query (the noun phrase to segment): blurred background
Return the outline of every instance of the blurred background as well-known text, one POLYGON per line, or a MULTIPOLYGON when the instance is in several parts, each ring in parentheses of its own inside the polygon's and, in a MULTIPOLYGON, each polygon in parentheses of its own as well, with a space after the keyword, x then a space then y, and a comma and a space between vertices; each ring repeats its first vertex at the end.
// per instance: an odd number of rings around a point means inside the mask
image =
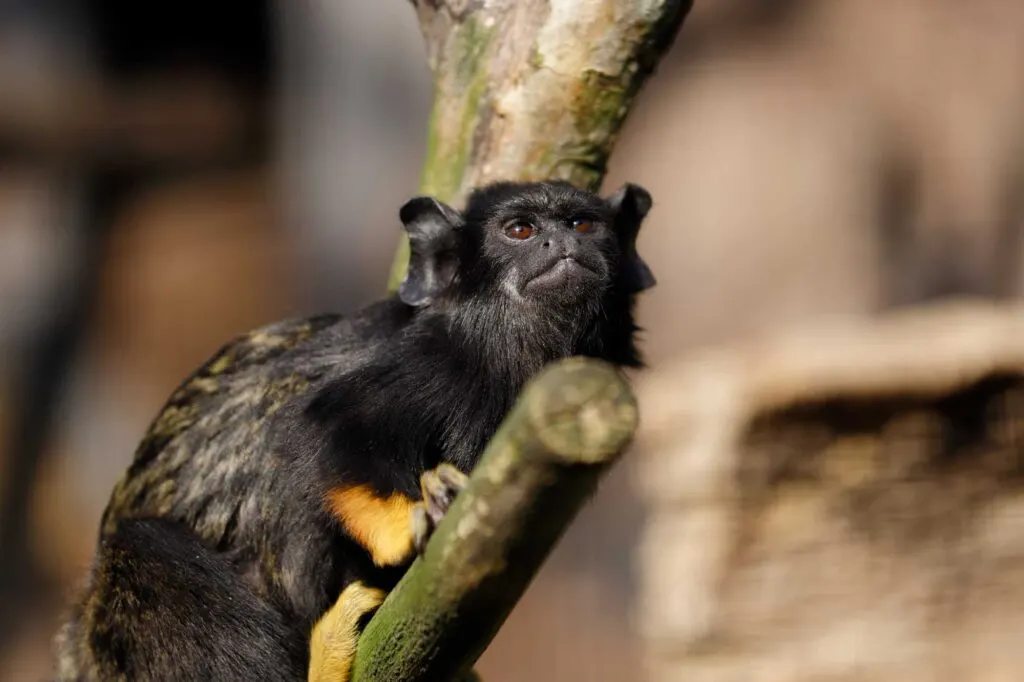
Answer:
MULTIPOLYGON (((91 560, 99 514, 144 429, 178 381, 234 334, 280 318, 324 310, 351 311, 381 294, 399 230, 397 207, 416 191, 432 89, 414 13, 405 0, 138 3, 127 0, 3 0, 0 4, 0 680, 44 680, 58 609, 91 560)), ((698 0, 675 46, 641 97, 612 158, 607 191, 628 180, 647 186, 656 200, 639 245, 660 282, 640 307, 651 368, 692 348, 829 316, 863 315, 961 292, 1001 299, 1021 293, 1021 167, 1024 132, 1024 5, 1014 0, 904 0, 888 3, 795 0, 698 0)), ((642 516, 627 462, 616 470, 559 548, 478 667, 488 680, 635 680, 639 648, 632 630, 633 545, 642 516)))

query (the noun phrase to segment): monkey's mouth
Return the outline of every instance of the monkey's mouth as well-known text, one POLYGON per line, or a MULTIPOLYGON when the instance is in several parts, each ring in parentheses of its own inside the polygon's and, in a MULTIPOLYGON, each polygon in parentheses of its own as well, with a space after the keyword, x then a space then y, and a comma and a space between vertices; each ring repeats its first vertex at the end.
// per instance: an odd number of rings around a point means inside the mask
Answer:
POLYGON ((557 259, 547 268, 528 280, 525 284, 525 288, 540 287, 544 288, 563 285, 572 282, 598 277, 598 273, 585 264, 570 256, 566 256, 557 259))

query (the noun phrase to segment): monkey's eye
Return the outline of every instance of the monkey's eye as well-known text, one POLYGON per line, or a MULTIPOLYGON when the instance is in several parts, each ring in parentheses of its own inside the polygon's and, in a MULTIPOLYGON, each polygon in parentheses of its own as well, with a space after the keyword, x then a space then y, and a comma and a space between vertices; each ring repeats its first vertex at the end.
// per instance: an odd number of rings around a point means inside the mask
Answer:
POLYGON ((579 218, 572 221, 572 225, 575 230, 579 232, 587 232, 591 230, 593 226, 593 222, 591 220, 583 218, 579 218))
POLYGON ((519 240, 525 240, 531 237, 534 231, 534 226, 527 224, 517 223, 505 228, 505 233, 509 238, 519 240))

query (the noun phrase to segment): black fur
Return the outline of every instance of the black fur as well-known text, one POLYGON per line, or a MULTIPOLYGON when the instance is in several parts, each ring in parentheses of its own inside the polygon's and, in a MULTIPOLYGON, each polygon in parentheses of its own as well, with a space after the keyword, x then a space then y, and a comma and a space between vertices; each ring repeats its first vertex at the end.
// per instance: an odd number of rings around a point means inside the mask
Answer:
POLYGON ((325 510, 325 494, 338 486, 365 483, 383 494, 398 491, 419 500, 419 475, 446 460, 468 473, 526 382, 548 362, 572 355, 600 357, 623 367, 639 367, 633 312, 635 293, 654 282, 636 274, 645 268, 632 243, 651 199, 640 187, 628 186, 609 201, 562 183, 501 183, 473 192, 463 213, 432 199, 414 198, 399 213, 413 244, 410 267, 400 293, 350 316, 326 316, 274 325, 235 340, 180 386, 151 427, 132 464, 115 489, 104 516, 96 561, 87 586, 58 637, 57 674, 62 680, 151 679, 305 679, 309 630, 347 584, 356 579, 388 589, 405 569, 380 570, 325 510), (529 223, 534 235, 525 241, 509 238, 506 227, 529 223), (579 218, 591 225, 584 233, 572 227, 579 218))

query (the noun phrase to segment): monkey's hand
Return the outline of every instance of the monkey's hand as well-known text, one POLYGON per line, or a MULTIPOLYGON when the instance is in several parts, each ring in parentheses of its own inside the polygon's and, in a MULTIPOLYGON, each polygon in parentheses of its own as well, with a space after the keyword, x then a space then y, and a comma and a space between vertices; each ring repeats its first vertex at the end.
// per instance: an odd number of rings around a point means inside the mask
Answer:
POLYGON ((451 464, 443 463, 436 468, 421 475, 420 482, 422 501, 415 504, 412 510, 412 531, 414 546, 418 554, 422 554, 430 537, 458 494, 467 485, 468 477, 451 464))

